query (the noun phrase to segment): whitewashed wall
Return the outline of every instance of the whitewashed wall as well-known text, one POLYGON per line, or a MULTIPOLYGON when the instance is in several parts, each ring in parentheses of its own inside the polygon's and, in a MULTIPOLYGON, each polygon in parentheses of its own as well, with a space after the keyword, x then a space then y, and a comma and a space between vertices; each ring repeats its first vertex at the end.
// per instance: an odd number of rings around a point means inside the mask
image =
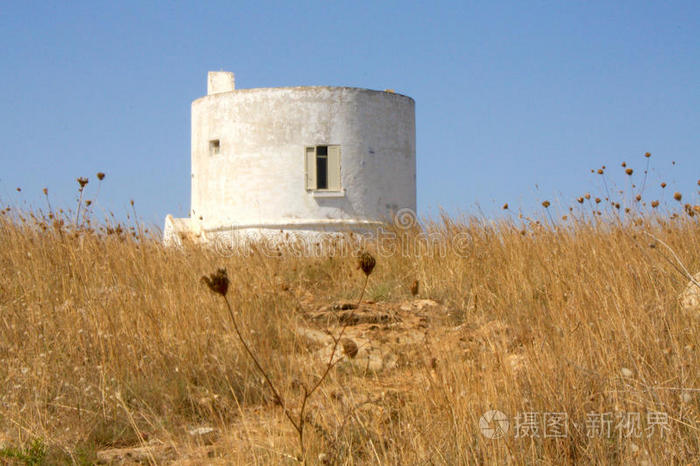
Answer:
POLYGON ((205 233, 235 229, 253 232, 268 230, 342 230, 370 225, 391 219, 393 213, 402 208, 416 209, 415 104, 411 98, 394 93, 342 87, 296 87, 245 89, 207 95, 192 103, 192 137, 191 222, 180 222, 205 233), (304 146, 341 145, 341 193, 315 193, 305 190, 304 146), (220 140, 220 154, 211 155, 208 141, 220 140))

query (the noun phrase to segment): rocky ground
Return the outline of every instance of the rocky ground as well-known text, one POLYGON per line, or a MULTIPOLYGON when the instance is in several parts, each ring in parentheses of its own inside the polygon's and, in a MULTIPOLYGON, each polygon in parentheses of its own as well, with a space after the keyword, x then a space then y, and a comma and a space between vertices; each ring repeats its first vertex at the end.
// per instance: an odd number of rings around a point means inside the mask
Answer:
MULTIPOLYGON (((309 295, 304 300, 305 311, 295 332, 311 349, 307 360, 299 362, 316 368, 320 374, 330 359, 335 345, 334 338, 342 334, 333 359, 337 369, 354 375, 346 386, 324 386, 325 396, 315 397, 309 409, 311 425, 318 419, 317 431, 325 433, 339 431, 350 415, 365 424, 368 430, 395 414, 411 395, 411 391, 430 384, 432 379, 439 376, 436 369, 448 352, 451 358, 460 353, 476 365, 485 358, 495 358, 514 372, 526 369, 528 362, 516 332, 501 321, 492 320, 464 323, 445 306, 428 298, 401 302, 381 302, 365 301, 359 306, 349 302, 317 305, 309 295)), ((230 449, 242 443, 255 444, 260 448, 274 450, 278 437, 295 435, 293 428, 283 417, 279 406, 269 405, 243 409, 240 418, 224 431, 211 426, 190 426, 183 431, 183 438, 169 442, 151 441, 146 447, 113 449, 98 452, 97 457, 101 464, 158 463, 193 464, 225 464, 230 449)), ((682 308, 697 317, 700 313, 700 288, 691 280, 678 298, 682 308)), ((693 280, 700 281, 700 273, 693 280)))
MULTIPOLYGON (((429 299, 417 299, 403 302, 364 302, 359 306, 344 301, 326 305, 304 304, 308 308, 295 331, 312 349, 305 364, 316 366, 321 373, 332 356, 334 337, 343 333, 334 357, 336 368, 355 375, 349 385, 328 387, 326 396, 314 398, 309 413, 335 413, 324 417, 322 431, 331 432, 342 426, 333 424, 347 422, 347 415, 357 416, 369 426, 392 415, 392 407, 398 409, 416 386, 429 385, 445 352, 462 352, 467 358, 471 354, 490 354, 500 358, 514 370, 519 370, 526 362, 518 352, 513 332, 505 325, 498 321, 463 324, 444 305, 429 299), (439 341, 439 349, 433 343, 439 341)), ((225 432, 210 426, 192 426, 186 429, 188 445, 179 445, 175 442, 152 442, 148 447, 111 449, 98 452, 98 460, 104 464, 124 464, 154 461, 184 464, 202 464, 215 462, 225 448, 237 443, 236 438, 256 438, 255 443, 274 445, 274 435, 294 435, 293 429, 281 416, 280 407, 270 406, 245 409, 241 418, 225 432)))

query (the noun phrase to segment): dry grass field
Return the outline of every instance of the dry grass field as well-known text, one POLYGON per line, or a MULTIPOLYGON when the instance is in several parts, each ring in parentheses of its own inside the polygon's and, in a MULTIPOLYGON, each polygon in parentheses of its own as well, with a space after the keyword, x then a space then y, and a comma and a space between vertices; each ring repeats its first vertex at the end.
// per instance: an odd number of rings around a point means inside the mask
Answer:
POLYGON ((321 254, 299 254, 295 248, 271 249, 260 244, 233 253, 187 244, 180 248, 165 248, 149 233, 83 219, 68 221, 74 214, 26 212, 4 206, 0 218, 0 461, 21 464, 163 463, 196 464, 536 464, 696 464, 700 455, 700 310, 680 303, 679 296, 700 267, 700 214, 673 199, 655 208, 632 199, 626 208, 585 197, 561 218, 547 202, 538 221, 512 215, 496 222, 478 218, 444 219, 426 224, 427 240, 417 228, 394 228, 396 250, 370 241, 363 246, 377 261, 368 275, 358 268, 356 251, 327 243, 321 254), (227 302, 201 280, 221 267, 228 272, 227 302), (258 369, 235 331, 231 316, 265 374, 258 369), (303 456, 297 427, 303 423, 303 456), (490 422, 492 409, 506 414, 490 422), (265 376, 280 394, 275 397, 265 376))

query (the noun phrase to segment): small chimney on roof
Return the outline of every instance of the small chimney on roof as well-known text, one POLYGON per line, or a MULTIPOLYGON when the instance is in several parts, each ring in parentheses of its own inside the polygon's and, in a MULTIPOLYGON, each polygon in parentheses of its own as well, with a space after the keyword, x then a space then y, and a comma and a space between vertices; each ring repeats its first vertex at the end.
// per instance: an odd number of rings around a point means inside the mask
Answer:
POLYGON ((228 92, 235 90, 235 77, 233 72, 221 71, 208 71, 207 90, 207 95, 228 92))

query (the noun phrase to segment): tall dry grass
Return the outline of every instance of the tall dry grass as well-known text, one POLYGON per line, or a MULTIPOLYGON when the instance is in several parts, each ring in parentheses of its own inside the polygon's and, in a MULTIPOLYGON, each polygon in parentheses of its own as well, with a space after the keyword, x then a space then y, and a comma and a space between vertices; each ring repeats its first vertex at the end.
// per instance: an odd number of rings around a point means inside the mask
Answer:
MULTIPOLYGON (((436 239, 428 249, 400 248, 410 253, 389 255, 373 250, 378 263, 366 289, 369 298, 391 302, 411 300, 410 283, 420 281, 420 296, 436 300, 448 311, 449 319, 429 330, 436 336, 425 340, 394 369, 374 373, 335 367, 322 388, 307 441, 307 458, 343 464, 543 464, 606 463, 693 464, 700 456, 700 320, 680 309, 676 298, 687 282, 666 244, 691 272, 700 271, 700 228, 697 216, 614 209, 596 216, 592 198, 556 222, 548 215, 535 222, 516 217, 496 222, 473 218, 456 221, 446 217, 426 226, 436 239), (563 438, 484 438, 479 428, 479 417, 491 408, 513 415, 526 412, 566 412, 570 420, 568 435, 563 438), (584 428, 588 413, 640 412, 644 429, 646 412, 666 412, 669 428, 664 437, 588 437, 584 428), (333 408, 338 391, 349 395, 369 387, 385 387, 377 423, 362 413, 333 408), (483 327, 496 329, 476 346, 469 341, 483 327), (508 363, 510 355, 517 355, 521 368, 508 363)), ((291 462, 298 450, 294 434, 256 369, 236 339, 224 305, 200 283, 200 277, 224 266, 231 281, 228 296, 250 346, 290 404, 299 399, 299 383, 313 384, 324 366, 313 362, 311 345, 293 333, 307 308, 359 296, 365 281, 352 256, 299 257, 282 251, 272 258, 254 245, 247 254, 225 257, 205 247, 164 248, 157 239, 116 227, 101 231, 57 223, 45 216, 11 210, 0 217, 0 452, 29 460, 32 446, 41 441, 40 457, 46 462, 93 462, 99 450, 116 447, 169 444, 175 457, 195 456, 198 446, 186 430, 203 425, 219 428, 223 434, 204 462, 256 464, 291 462)), ((399 230, 402 241, 415 245, 418 231, 399 230)), ((151 462, 166 461, 153 452, 151 462)))

